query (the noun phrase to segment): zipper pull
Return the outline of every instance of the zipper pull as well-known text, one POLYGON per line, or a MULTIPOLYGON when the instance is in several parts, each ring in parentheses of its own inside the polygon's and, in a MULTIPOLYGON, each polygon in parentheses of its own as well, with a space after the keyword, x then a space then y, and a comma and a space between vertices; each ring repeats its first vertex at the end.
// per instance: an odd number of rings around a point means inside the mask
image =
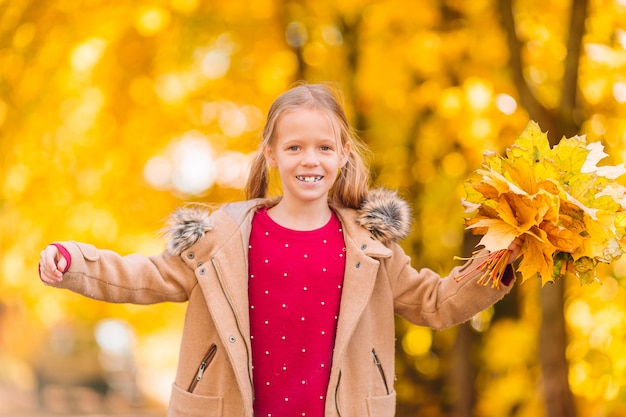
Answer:
POLYGON ((371 350, 374 362, 379 371, 381 377, 384 384, 385 389, 388 395, 390 394, 390 390, 389 389, 384 371, 381 363, 374 349, 371 350))
POLYGON ((201 380, 205 369, 206 369, 206 361, 203 361, 200 366, 197 373, 196 380, 199 381, 201 380))
POLYGON ((217 347, 214 343, 210 348, 198 369, 196 380, 199 381, 201 380, 204 372, 206 368, 213 358, 217 349, 217 347))
POLYGON ((200 382, 207 367, 212 361, 217 349, 217 347, 214 343, 209 349, 198 369, 197 373, 195 377, 192 381, 188 389, 188 392, 192 393, 199 382, 200 382))
POLYGON ((372 353, 373 359, 374 361, 376 366, 379 367, 381 366, 381 364, 378 358, 377 354, 376 354, 374 349, 372 349, 372 353))

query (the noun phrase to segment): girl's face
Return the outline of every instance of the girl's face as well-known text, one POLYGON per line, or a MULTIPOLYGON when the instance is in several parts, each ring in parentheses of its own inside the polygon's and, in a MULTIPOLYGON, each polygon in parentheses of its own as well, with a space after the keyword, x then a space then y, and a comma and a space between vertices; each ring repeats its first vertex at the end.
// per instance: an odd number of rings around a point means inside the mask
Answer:
POLYGON ((285 112, 277 121, 274 130, 273 144, 265 150, 265 155, 271 167, 278 169, 283 189, 283 201, 298 204, 327 203, 328 194, 336 179, 339 169, 344 166, 347 160, 349 149, 348 144, 339 149, 340 144, 330 119, 326 113, 318 109, 301 108, 285 112))

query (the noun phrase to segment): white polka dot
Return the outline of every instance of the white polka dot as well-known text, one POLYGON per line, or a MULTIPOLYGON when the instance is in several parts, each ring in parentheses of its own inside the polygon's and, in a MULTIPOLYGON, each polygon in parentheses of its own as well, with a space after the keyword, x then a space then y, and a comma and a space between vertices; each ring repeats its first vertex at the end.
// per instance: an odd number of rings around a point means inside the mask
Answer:
MULTIPOLYGON (((304 385, 307 383, 305 382, 307 381, 303 380, 300 382, 304 385)), ((303 414, 304 416, 304 413, 303 414)))
POLYGON ((304 258, 308 258, 308 255, 306 254, 304 254, 304 258))
POLYGON ((269 294, 269 291, 267 290, 266 289, 265 294, 269 294))
POLYGON ((338 255, 340 256, 338 257, 343 257, 343 253, 342 253, 338 255))
POLYGON ((322 368, 326 366, 325 365, 323 362, 321 365, 322 368))
POLYGON ((326 268, 322 268, 322 271, 325 272, 326 272, 326 268))
MULTIPOLYGON (((322 329, 322 334, 326 334, 327 333, 323 330, 322 329)), ((324 366, 323 364, 322 366, 324 366)))
POLYGON ((289 401, 288 397, 285 397, 284 401, 287 402, 289 401))
POLYGON ((343 287, 340 285, 338 285, 338 289, 341 289, 343 287))
POLYGON ((289 247, 289 244, 287 243, 286 242, 285 247, 289 247))
POLYGON ((282 336, 281 339, 284 340, 286 339, 286 336, 282 336))
POLYGON ((303 347, 302 352, 305 353, 306 351, 305 347, 304 349, 303 347))
POLYGON ((321 303, 322 306, 326 304, 325 303, 323 300, 321 303))
POLYGON ((250 308, 253 309, 256 307, 253 305, 251 305, 250 308))
POLYGON ((288 275, 286 272, 282 275, 285 277, 289 276, 288 275))
POLYGON ((267 263, 270 261, 267 259, 266 258, 264 262, 267 263))
POLYGON ((308 289, 306 286, 302 289, 305 291, 309 290, 308 289))
POLYGON ((286 308, 286 304, 282 304, 282 307, 285 308, 286 308))
POLYGON ((324 238, 323 243, 327 243, 327 240, 325 239, 324 238))
POLYGON ((305 317, 301 317, 301 321, 305 321, 305 317))
POLYGON ((268 323, 269 325, 269 321, 266 320, 264 323, 267 325, 268 323))
POLYGON ((270 355, 268 354, 271 352, 267 351, 265 353, 266 355, 270 355))
POLYGON ((324 396, 320 396, 320 399, 323 400, 324 398, 324 396))
POLYGON ((270 234, 269 233, 267 230, 265 233, 266 236, 270 234))
POLYGON ((282 369, 285 370, 288 368, 285 366, 283 366, 282 369))
POLYGON ((266 385, 269 386, 270 384, 269 380, 268 382, 267 380, 266 385))
POLYGON ((249 249, 253 248, 252 247, 252 245, 249 245, 249 249))
POLYGON ((250 278, 254 278, 254 275, 252 274, 251 273, 250 278))

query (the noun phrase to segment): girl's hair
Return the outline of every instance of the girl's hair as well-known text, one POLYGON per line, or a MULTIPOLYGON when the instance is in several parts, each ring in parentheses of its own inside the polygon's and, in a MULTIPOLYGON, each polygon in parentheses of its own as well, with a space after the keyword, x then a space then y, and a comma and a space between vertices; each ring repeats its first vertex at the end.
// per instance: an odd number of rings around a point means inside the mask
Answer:
POLYGON ((346 207, 359 208, 368 193, 369 173, 368 168, 363 159, 365 148, 350 125, 341 104, 342 96, 338 89, 334 89, 326 84, 299 84, 280 95, 270 107, 264 129, 262 133, 262 141, 251 166, 247 184, 247 198, 263 198, 267 197, 269 182, 269 174, 268 165, 263 151, 272 145, 276 125, 281 116, 287 112, 300 108, 318 109, 327 113, 337 132, 338 149, 342 151, 347 143, 350 147, 347 163, 341 169, 335 183, 330 192, 330 197, 333 202, 346 207))

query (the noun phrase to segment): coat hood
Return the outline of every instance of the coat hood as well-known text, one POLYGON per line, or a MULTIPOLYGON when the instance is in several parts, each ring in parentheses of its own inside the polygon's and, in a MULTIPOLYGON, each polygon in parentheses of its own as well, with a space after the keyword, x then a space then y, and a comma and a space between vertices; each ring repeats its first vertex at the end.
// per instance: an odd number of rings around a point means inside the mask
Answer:
MULTIPOLYGON (((405 238, 410 233, 411 219, 411 211, 408 204, 393 191, 381 187, 370 191, 367 197, 357 212, 356 220, 358 224, 366 229, 379 240, 384 243, 396 242, 405 238)), ((170 217, 165 232, 168 239, 166 250, 168 254, 175 256, 179 255, 203 237, 205 233, 213 228, 210 217, 210 211, 206 206, 196 205, 179 207, 170 217)))

